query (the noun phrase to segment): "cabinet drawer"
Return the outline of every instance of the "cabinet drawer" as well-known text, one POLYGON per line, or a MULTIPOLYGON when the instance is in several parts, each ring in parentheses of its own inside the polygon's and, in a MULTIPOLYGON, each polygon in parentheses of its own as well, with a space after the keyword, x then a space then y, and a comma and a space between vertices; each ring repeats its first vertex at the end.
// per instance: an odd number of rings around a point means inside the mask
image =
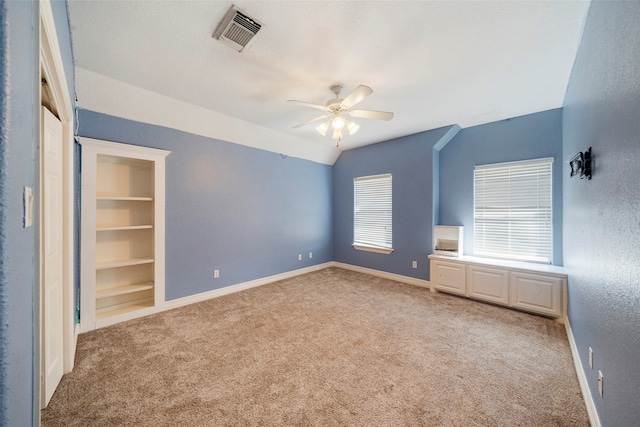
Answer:
POLYGON ((511 283, 511 305, 517 308, 542 314, 554 316, 558 317, 562 316, 562 306, 561 302, 562 294, 562 279, 558 277, 516 272, 512 272, 510 277, 511 283))
POLYGON ((462 295, 466 295, 466 269, 464 265, 444 262, 435 262, 435 289, 462 295))
POLYGON ((489 268, 474 266, 467 266, 468 296, 474 298, 504 305, 509 305, 509 275, 507 270, 489 268))

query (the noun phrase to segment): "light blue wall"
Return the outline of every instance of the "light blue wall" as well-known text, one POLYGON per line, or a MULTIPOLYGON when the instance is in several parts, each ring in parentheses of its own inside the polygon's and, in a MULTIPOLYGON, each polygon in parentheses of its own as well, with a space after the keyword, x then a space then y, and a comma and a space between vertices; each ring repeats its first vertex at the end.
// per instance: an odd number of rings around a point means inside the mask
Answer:
POLYGON ((563 170, 562 157, 562 111, 557 109, 463 129, 440 151, 440 225, 464 225, 464 254, 473 255, 473 212, 474 206, 473 183, 474 166, 478 165, 550 157, 554 157, 553 174, 553 248, 554 252, 553 261, 554 265, 562 265, 562 174, 563 170))
POLYGON ((80 109, 79 118, 79 135, 88 137, 170 150, 166 165, 166 299, 170 300, 333 260, 332 244, 331 191, 332 167, 321 164, 160 127, 117 118, 80 109), (213 280, 213 269, 220 269, 220 278, 213 280), (303 260, 298 262, 298 254, 303 254, 303 260), (309 260, 308 253, 313 252, 313 258, 309 260))
POLYGON ((594 159, 593 177, 591 181, 569 178, 567 164, 564 173, 564 261, 569 273, 569 319, 592 395, 603 426, 640 426, 640 218, 640 179, 637 171, 640 159, 640 1, 622 2, 594 1, 591 5, 564 104, 563 122, 564 158, 566 162, 576 153, 592 147, 594 159), (599 397, 596 378, 599 369, 604 373, 604 398, 599 397), (594 350, 594 370, 588 367, 588 347, 594 350))
POLYGON ((343 152, 335 164, 333 177, 334 223, 333 236, 335 261, 426 280, 430 279, 427 255, 432 252, 433 196, 433 156, 434 146, 444 138, 449 138, 452 127, 445 127, 343 152), (353 240, 353 179, 360 176, 376 175, 391 172, 393 184, 393 244, 394 252, 388 255, 355 250, 352 246, 353 240), (410 265, 414 260, 418 262, 418 269, 413 269, 410 265))
POLYGON ((35 397, 39 392, 37 377, 34 373, 37 368, 34 353, 38 352, 39 330, 37 321, 38 297, 34 264, 37 260, 34 248, 35 228, 23 228, 23 186, 29 186, 35 189, 38 139, 39 73, 39 47, 38 35, 39 15, 37 2, 17 1, 2 1, 0 5, 0 47, 2 59, 0 63, 0 225, 0 425, 15 426, 34 425, 39 414, 35 397))
POLYGON ((70 30, 68 15, 67 4, 66 0, 51 0, 52 11, 61 54, 64 71, 71 102, 75 104, 75 90, 74 67, 74 63, 70 30))

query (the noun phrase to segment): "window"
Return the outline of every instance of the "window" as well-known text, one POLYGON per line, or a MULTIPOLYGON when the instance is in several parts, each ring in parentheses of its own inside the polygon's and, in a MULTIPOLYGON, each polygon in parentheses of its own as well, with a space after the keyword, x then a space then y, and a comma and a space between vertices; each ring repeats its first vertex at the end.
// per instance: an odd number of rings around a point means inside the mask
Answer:
POLYGON ((356 249, 388 254, 392 252, 392 174, 379 175, 354 178, 354 241, 353 245, 356 249))
POLYGON ((546 263, 551 263, 552 253, 552 192, 551 177, 553 158, 526 161, 476 166, 474 173, 474 255, 523 261, 546 263))

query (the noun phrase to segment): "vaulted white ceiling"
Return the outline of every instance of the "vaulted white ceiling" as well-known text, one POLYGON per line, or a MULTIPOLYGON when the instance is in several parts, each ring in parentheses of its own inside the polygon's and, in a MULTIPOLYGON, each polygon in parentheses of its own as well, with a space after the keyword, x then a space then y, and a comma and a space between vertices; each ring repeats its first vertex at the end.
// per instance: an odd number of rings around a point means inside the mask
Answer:
POLYGON ((78 106, 95 111, 161 125, 330 164, 340 155, 329 135, 321 137, 312 125, 294 130, 293 126, 318 115, 318 110, 286 103, 289 98, 322 104, 333 96, 328 87, 337 83, 344 85, 343 96, 363 83, 375 91, 356 108, 395 112, 395 118, 390 122, 356 119, 361 131, 342 140, 340 150, 349 149, 451 124, 467 127, 554 108, 561 108, 590 2, 586 1, 237 1, 233 3, 264 25, 248 48, 240 54, 210 36, 232 3, 225 1, 68 1, 75 64, 78 106))

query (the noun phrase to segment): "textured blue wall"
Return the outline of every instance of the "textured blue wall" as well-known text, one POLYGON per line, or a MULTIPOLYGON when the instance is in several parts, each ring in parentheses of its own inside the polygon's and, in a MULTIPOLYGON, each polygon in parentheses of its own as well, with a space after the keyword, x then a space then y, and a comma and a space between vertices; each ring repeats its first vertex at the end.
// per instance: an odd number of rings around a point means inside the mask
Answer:
POLYGON ((566 164, 564 174, 564 261, 569 273, 569 319, 592 395, 603 426, 640 426, 640 357, 640 183, 637 166, 640 158, 640 1, 614 2, 595 1, 591 5, 566 97, 563 112, 564 157, 566 162, 576 153, 592 147, 594 158, 593 180, 589 181, 568 177, 566 164), (604 373, 604 398, 599 397, 596 378, 599 369, 604 373), (594 350, 594 370, 588 367, 588 347, 594 350))
POLYGON ((80 109, 79 118, 79 135, 88 137, 170 150, 166 165, 166 299, 170 300, 333 260, 331 237, 332 224, 331 193, 332 167, 321 164, 160 127, 126 120, 80 109), (220 279, 213 279, 213 269, 220 269, 220 279), (303 254, 303 261, 298 261, 298 254, 303 254), (308 258, 309 252, 313 252, 313 259, 308 258))
POLYGON ((23 228, 23 186, 29 186, 35 189, 36 175, 36 148, 39 136, 38 114, 39 98, 39 47, 38 35, 39 15, 37 2, 8 1, 0 3, 1 36, 0 41, 2 60, 0 64, 1 122, 0 147, 0 425, 23 426, 36 424, 38 413, 38 401, 33 397, 39 394, 39 385, 33 370, 37 368, 34 353, 38 351, 39 333, 38 323, 33 320, 37 316, 38 298, 35 269, 34 228, 23 228))
POLYGON ((427 255, 432 252, 433 196, 433 148, 442 138, 446 138, 452 127, 445 127, 343 152, 334 165, 333 193, 334 207, 333 211, 334 225, 333 237, 335 261, 426 280, 430 279, 427 255), (353 181, 355 177, 381 174, 390 172, 393 177, 393 244, 394 252, 388 255, 356 250, 352 247, 353 239, 353 181), (418 260, 418 269, 412 269, 411 263, 418 260))
POLYGON ((562 265, 562 174, 563 170, 562 157, 562 113, 560 109, 556 109, 464 129, 459 132, 440 152, 440 225, 464 225, 464 254, 473 255, 473 217, 474 201, 473 186, 474 166, 478 165, 550 157, 554 157, 553 174, 553 233, 554 251, 553 261, 554 265, 562 265))

